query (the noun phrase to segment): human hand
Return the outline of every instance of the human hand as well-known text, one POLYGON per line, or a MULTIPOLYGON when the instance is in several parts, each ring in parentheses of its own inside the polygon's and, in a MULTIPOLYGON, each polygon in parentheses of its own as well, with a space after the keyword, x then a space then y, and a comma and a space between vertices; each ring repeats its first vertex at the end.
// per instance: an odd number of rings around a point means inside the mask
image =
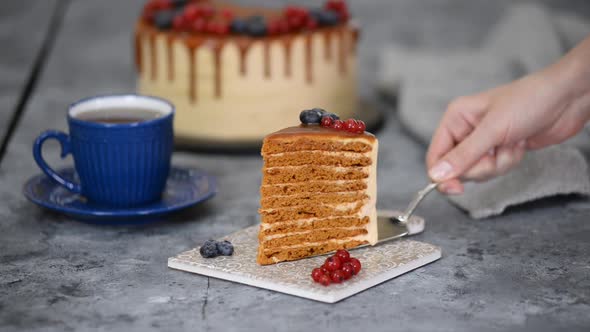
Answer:
POLYGON ((426 161, 429 175, 433 181, 440 182, 439 190, 448 194, 461 194, 464 189, 461 181, 484 181, 507 172, 521 161, 527 149, 537 149, 560 143, 574 135, 581 129, 590 117, 590 84, 584 88, 579 80, 575 79, 577 67, 564 60, 542 71, 508 84, 473 96, 461 97, 451 102, 432 139, 427 155, 426 161))

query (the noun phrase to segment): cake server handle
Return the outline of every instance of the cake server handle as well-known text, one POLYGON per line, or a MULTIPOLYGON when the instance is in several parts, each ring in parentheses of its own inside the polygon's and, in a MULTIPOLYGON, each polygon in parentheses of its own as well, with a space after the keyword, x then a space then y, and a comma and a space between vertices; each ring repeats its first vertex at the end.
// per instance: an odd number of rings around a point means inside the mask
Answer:
POLYGON ((420 202, 433 190, 438 186, 438 183, 429 183, 426 187, 418 192, 414 197, 405 211, 400 215, 396 219, 403 223, 407 223, 407 222, 420 202))

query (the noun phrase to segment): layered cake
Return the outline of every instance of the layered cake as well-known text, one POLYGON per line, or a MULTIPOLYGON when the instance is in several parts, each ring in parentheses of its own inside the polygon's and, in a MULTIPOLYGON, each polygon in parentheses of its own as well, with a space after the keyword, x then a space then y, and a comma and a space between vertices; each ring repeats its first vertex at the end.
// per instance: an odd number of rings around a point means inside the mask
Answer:
POLYGON ((357 109, 356 65, 356 50, 358 29, 350 23, 348 10, 343 0, 331 0, 312 8, 292 6, 274 9, 241 7, 218 1, 155 0, 147 3, 135 29, 135 60, 139 74, 138 89, 140 93, 169 99, 176 106, 175 133, 180 141, 204 141, 226 142, 247 141, 260 142, 266 133, 288 126, 292 118, 306 105, 313 104, 328 109, 338 109, 342 116, 350 118, 357 109))
POLYGON ((342 249, 352 248, 364 244, 375 244, 377 239, 376 190, 376 174, 378 142, 375 136, 364 131, 364 123, 354 120, 340 121, 337 116, 314 109, 302 112, 302 125, 277 131, 264 138, 261 152, 263 159, 260 211, 261 221, 257 262, 262 265, 298 259, 342 249))

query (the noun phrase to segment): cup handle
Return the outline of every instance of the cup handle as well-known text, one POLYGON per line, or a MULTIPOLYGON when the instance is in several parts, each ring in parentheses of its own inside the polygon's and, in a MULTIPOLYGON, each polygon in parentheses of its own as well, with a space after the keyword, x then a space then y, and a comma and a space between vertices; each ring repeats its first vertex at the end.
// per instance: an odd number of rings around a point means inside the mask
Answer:
POLYGON ((46 175, 57 183, 74 193, 81 194, 81 187, 80 185, 67 180, 61 176, 50 167, 42 157, 42 147, 45 141, 52 138, 58 140, 61 146, 61 158, 64 158, 71 153, 71 148, 70 137, 66 134, 60 131, 48 130, 39 135, 35 141, 33 147, 33 155, 36 162, 41 169, 46 175))

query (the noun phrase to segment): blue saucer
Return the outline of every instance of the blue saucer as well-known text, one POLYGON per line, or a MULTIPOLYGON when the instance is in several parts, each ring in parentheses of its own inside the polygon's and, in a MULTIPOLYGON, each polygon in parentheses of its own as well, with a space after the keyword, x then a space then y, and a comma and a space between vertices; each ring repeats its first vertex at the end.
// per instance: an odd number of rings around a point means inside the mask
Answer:
MULTIPOLYGON (((82 196, 72 193, 42 174, 33 177, 26 182, 23 189, 23 193, 30 201, 48 209, 65 214, 77 220, 101 224, 143 224, 160 220, 162 216, 194 205, 213 197, 217 191, 215 178, 199 170, 171 166, 165 191, 160 201, 134 208, 110 208, 91 204, 82 196)), ((77 178, 74 168, 65 168, 57 172, 69 180, 77 178)))

